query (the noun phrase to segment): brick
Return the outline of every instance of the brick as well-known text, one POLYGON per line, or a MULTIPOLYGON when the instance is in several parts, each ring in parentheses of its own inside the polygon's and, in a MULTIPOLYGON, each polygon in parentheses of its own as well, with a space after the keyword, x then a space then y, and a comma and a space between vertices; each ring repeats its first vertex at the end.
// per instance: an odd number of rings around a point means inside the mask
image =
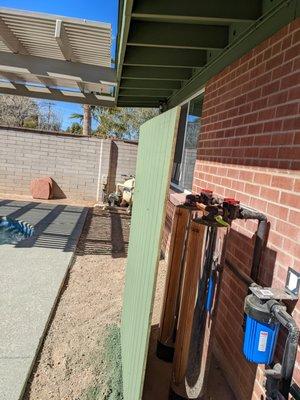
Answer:
POLYGON ((264 130, 264 123, 260 122, 262 123, 257 123, 249 126, 248 130, 248 134, 251 135, 255 134, 256 135, 262 133, 264 130))
POLYGON ((280 194, 279 190, 277 190, 265 187, 261 187, 260 193, 260 197, 261 197, 269 201, 271 201, 275 203, 278 202, 280 194))
POLYGON ((275 117, 276 113, 276 108, 274 107, 270 108, 268 108, 260 111, 258 115, 258 119, 262 121, 267 120, 273 119, 275 117))
POLYGON ((281 90, 294 87, 298 85, 300 80, 300 72, 297 71, 281 79, 280 90, 281 90))
POLYGON ((299 160, 300 158, 300 146, 291 146, 289 147, 285 147, 279 148, 279 152, 278 157, 280 158, 292 160, 291 159, 299 160))
POLYGON ((245 188, 245 192, 251 195, 251 196, 255 195, 253 196, 259 196, 260 190, 260 186, 253 184, 246 183, 245 188))
POLYGON ((250 182, 252 182, 254 177, 254 172, 252 171, 244 170, 240 170, 239 175, 239 179, 242 180, 250 182))
MULTIPOLYGON (((272 231, 269 233, 268 242, 271 243, 278 248, 281 248, 283 246, 284 238, 276 232, 274 231, 272 231)), ((268 211, 269 213, 269 210, 268 211)))
POLYGON ((291 117, 293 118, 288 118, 283 121, 283 130, 295 130, 300 129, 300 117, 291 117))
POLYGON ((280 118, 280 117, 297 115, 298 111, 298 104, 296 103, 288 103, 290 104, 286 104, 278 106, 276 112, 276 118, 280 118))
POLYGON ((299 86, 293 87, 289 89, 288 94, 287 100, 290 101, 295 100, 299 100, 300 98, 300 84, 299 86))
POLYGON ((272 46, 272 56, 277 55, 281 52, 282 48, 282 41, 280 41, 278 42, 272 46))
POLYGON ((266 62, 266 69, 269 70, 273 69, 277 67, 282 64, 282 63, 284 59, 284 54, 282 53, 278 53, 280 54, 277 54, 266 62))
POLYGON ((284 77, 293 72, 293 68, 294 60, 292 60, 280 65, 273 70, 272 73, 272 79, 275 80, 284 77))
POLYGON ((294 144, 294 132, 285 132, 283 133, 278 133, 271 135, 271 144, 272 146, 277 145, 290 145, 294 144))
POLYGON ((277 158, 278 156, 278 148, 268 146, 270 147, 264 147, 260 148, 259 153, 260 158, 269 158, 273 160, 277 158))
POLYGON ((295 71, 299 71, 300 67, 300 57, 299 57, 293 60, 293 66, 292 70, 295 71))
POLYGON ((290 86, 285 86, 282 82, 281 87, 280 86, 280 82, 278 81, 274 81, 264 86, 262 90, 262 96, 267 96, 275 93, 279 91, 279 88, 282 89, 284 89, 290 86))
POLYGON ((272 120, 274 121, 269 121, 264 123, 264 126, 263 131, 266 132, 277 132, 281 130, 282 126, 282 120, 272 120))
POLYGON ((265 213, 267 209, 267 204, 265 200, 260 199, 252 197, 250 200, 250 206, 257 209, 257 210, 265 213))
POLYGON ((290 254, 291 254, 299 259, 300 259, 300 249, 299 242, 297 242, 293 240, 290 240, 293 238, 286 238, 285 237, 283 246, 285 251, 290 254))
POLYGON ((241 157, 250 158, 258 158, 259 154, 259 147, 250 147, 243 149, 243 151, 240 150, 242 149, 236 149, 236 154, 239 159, 241 159, 241 157))
POLYGON ((294 182, 294 178, 286 176, 278 175, 274 175, 272 178, 271 184, 273 188, 274 187, 279 188, 287 190, 292 190, 293 188, 294 182))
POLYGON ((286 91, 282 92, 279 92, 274 94, 270 96, 269 95, 268 102, 268 107, 273 106, 284 103, 287 101, 288 96, 288 92, 286 91))
POLYGON ((300 195, 292 193, 284 192, 282 192, 281 195, 280 199, 280 203, 286 206, 289 206, 295 208, 299 208, 300 206, 300 195))
POLYGON ((271 141, 271 135, 257 135, 259 136, 255 136, 254 141, 254 145, 263 146, 265 146, 270 145, 271 141))
POLYGON ((271 175, 264 173, 255 173, 254 178, 254 183, 264 185, 270 186, 271 180, 271 175))
MULTIPOLYGON (((279 269, 282 271, 282 274, 281 281, 282 279, 285 283, 287 272, 287 268, 285 267, 292 265, 293 263, 293 258, 290 254, 282 252, 278 252, 277 257, 277 261, 280 265, 284 267, 283 269, 279 269), (282 278, 283 276, 283 279, 282 278)), ((294 229, 293 227, 289 228, 288 226, 287 231, 291 233, 291 236, 293 236, 292 233, 294 229)))
MULTIPOLYGON (((246 96, 245 94, 241 97, 244 98, 245 98, 247 102, 249 102, 257 100, 261 95, 262 89, 260 88, 256 88, 253 90, 249 91, 246 96)), ((253 85, 252 88, 253 89, 253 85)))
POLYGON ((300 194, 300 179, 295 179, 294 189, 294 193, 295 192, 300 194))
POLYGON ((300 44, 299 42, 297 43, 288 49, 286 51, 284 57, 284 61, 287 61, 295 58, 299 56, 300 52, 300 44))
POLYGON ((231 188, 234 190, 241 192, 243 192, 245 188, 245 184, 243 182, 237 181, 232 181, 231 188))

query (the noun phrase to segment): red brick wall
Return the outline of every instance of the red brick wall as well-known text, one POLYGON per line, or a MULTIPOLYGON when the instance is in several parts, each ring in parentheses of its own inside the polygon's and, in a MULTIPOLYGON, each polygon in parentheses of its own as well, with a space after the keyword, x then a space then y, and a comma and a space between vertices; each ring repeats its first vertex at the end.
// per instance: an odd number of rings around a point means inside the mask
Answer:
MULTIPOLYGON (((266 213, 271 224, 268 247, 264 255, 263 268, 260 278, 261 283, 282 287, 285 283, 287 268, 290 266, 300 272, 300 116, 300 26, 299 19, 281 30, 213 78, 206 86, 203 110, 202 124, 194 176, 193 191, 198 192, 201 187, 208 187, 221 196, 235 197, 243 203, 266 213)), ((215 351, 237 396, 238 400, 261 399, 263 372, 244 360, 241 352, 243 332, 241 327, 243 319, 243 301, 248 289, 226 268, 223 280, 216 331, 215 351)), ((252 237, 256 227, 255 222, 234 223, 228 246, 228 255, 231 261, 245 271, 249 272, 253 242, 252 237)), ((300 356, 299 351, 294 376, 295 381, 300 385, 300 356)), ((300 309, 299 304, 294 309, 293 314, 300 327, 300 309)), ((279 338, 281 345, 284 341, 283 335, 279 338)))

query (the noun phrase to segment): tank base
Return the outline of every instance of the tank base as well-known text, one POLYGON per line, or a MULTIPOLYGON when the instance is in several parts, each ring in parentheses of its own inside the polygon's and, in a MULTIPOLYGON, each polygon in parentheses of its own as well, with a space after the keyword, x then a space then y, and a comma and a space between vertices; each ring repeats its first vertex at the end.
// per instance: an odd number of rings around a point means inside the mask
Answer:
POLYGON ((169 346, 164 345, 164 344, 159 341, 157 341, 157 343, 156 354, 158 358, 164 361, 171 363, 173 362, 174 352, 174 348, 169 346))
POLYGON ((177 394, 171 389, 170 388, 169 395, 169 400, 186 400, 186 398, 181 396, 177 394))
MULTIPOLYGON (((178 394, 174 391, 172 390, 174 389, 170 388, 169 395, 169 400, 188 400, 191 398, 187 397, 184 397, 178 394)), ((202 396, 197 399, 199 400, 204 400, 204 396, 202 396)), ((195 398, 194 400, 196 400, 195 398)))

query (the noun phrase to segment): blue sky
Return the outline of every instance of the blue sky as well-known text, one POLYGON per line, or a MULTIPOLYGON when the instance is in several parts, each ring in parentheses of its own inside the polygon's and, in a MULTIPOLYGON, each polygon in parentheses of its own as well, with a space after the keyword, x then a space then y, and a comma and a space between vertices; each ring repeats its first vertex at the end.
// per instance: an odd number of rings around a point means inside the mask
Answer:
MULTIPOLYGON (((113 52, 115 47, 117 29, 118 7, 118 0, 0 0, 0 6, 25 10, 50 13, 59 15, 112 23, 113 39, 113 52)), ((76 113, 81 112, 81 106, 76 104, 61 102, 55 102, 57 110, 63 117, 63 130, 70 124, 69 114, 76 113)))

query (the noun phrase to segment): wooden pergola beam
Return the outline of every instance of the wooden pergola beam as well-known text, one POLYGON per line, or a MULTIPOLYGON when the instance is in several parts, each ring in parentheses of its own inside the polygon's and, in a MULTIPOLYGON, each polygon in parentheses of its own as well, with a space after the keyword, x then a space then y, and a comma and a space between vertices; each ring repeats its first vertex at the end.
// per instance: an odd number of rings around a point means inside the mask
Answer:
POLYGON ((64 26, 63 20, 57 19, 56 21, 55 34, 54 36, 63 56, 64 56, 65 60, 68 61, 76 62, 77 61, 72 49, 66 30, 64 26))
POLYGON ((14 88, 2 86, 0 84, 0 93, 5 94, 16 95, 34 98, 43 99, 47 99, 59 101, 70 102, 75 103, 95 105, 107 107, 113 107, 115 104, 115 98, 108 96, 100 96, 89 93, 74 92, 70 91, 61 90, 54 88, 43 87, 35 86, 31 86, 18 83, 12 83, 14 88))
POLYGON ((14 35, 10 29, 5 23, 1 17, 0 18, 0 39, 6 46, 10 50, 14 53, 19 54, 28 54, 28 52, 19 39, 14 35))
POLYGON ((49 78, 59 76, 63 76, 72 80, 93 83, 105 83, 114 85, 116 82, 115 72, 112 68, 95 65, 79 63, 71 63, 67 61, 27 55, 14 54, 0 51, 0 70, 4 71, 7 69, 12 72, 22 71, 25 73, 36 75, 40 78, 49 78))

